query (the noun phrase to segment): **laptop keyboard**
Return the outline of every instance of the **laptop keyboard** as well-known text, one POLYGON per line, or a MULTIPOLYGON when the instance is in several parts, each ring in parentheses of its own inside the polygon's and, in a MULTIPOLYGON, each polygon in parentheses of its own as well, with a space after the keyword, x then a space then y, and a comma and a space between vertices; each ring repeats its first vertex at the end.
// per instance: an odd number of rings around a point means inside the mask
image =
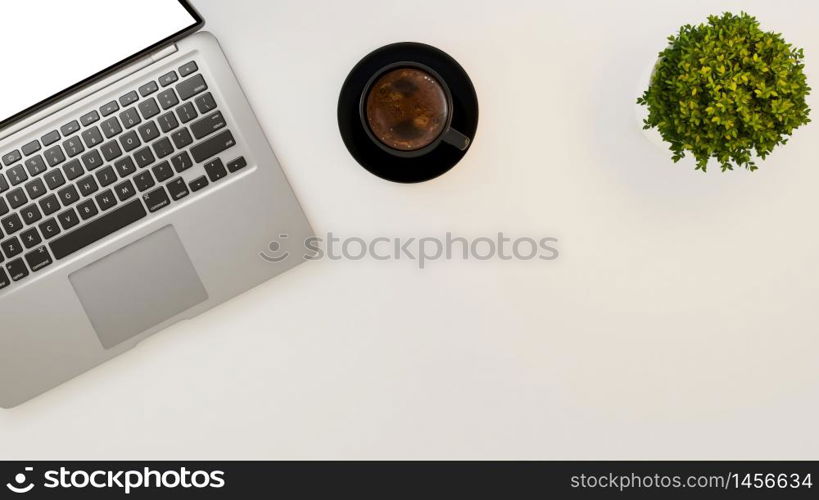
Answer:
POLYGON ((87 111, 61 127, 0 156, 0 290, 28 278, 96 242, 217 182, 247 166, 244 156, 219 157, 237 144, 196 63, 191 61, 153 81, 148 82, 97 109, 87 111), (205 175, 186 181, 181 174, 199 164, 204 164, 205 175))

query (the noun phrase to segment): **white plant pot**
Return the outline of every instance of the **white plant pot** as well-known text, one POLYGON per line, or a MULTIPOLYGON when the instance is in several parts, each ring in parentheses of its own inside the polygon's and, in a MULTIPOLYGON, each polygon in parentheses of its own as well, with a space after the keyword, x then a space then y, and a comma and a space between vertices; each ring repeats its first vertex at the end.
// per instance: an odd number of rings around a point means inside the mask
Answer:
MULTIPOLYGON (((648 141, 664 151, 670 152, 668 143, 663 140, 661 135, 656 128, 644 130, 644 121, 648 116, 648 107, 636 103, 635 97, 635 118, 640 129, 648 141)), ((640 86, 636 96, 642 96, 644 92, 648 89, 660 63, 661 59, 659 58, 653 65, 646 68, 639 81, 640 86)))

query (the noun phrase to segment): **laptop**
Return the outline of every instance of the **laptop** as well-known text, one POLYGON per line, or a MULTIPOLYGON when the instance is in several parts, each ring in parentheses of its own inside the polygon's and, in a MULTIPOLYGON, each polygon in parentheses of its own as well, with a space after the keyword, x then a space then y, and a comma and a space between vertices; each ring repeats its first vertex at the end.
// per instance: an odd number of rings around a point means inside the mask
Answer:
POLYGON ((135 347, 141 341, 175 323, 196 316, 306 261, 302 242, 314 234, 216 38, 205 31, 203 18, 184 0, 14 0, 0 7, 2 63, 6 69, 0 106, 0 408, 13 407, 135 347), (259 257, 280 234, 287 234, 278 251, 292 257, 276 262, 259 257))

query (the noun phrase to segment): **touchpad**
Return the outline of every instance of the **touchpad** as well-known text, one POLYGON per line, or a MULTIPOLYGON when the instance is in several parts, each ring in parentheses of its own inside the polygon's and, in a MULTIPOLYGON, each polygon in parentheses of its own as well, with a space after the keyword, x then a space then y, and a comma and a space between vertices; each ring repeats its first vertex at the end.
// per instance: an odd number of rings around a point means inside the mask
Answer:
POLYGON ((104 347, 109 349, 207 300, 208 295, 173 226, 166 227, 70 275, 69 279, 104 347))

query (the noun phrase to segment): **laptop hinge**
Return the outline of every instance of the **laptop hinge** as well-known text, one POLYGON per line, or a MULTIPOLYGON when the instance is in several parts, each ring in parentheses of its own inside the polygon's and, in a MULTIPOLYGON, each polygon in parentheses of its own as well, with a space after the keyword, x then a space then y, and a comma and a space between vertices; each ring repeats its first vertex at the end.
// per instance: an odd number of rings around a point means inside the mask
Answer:
POLYGON ((138 60, 114 74, 106 77, 102 80, 94 83, 78 91, 59 102, 52 105, 45 109, 23 119, 0 132, 0 141, 55 114, 85 98, 117 83, 131 75, 177 52, 178 48, 176 44, 172 44, 143 58, 138 60))

